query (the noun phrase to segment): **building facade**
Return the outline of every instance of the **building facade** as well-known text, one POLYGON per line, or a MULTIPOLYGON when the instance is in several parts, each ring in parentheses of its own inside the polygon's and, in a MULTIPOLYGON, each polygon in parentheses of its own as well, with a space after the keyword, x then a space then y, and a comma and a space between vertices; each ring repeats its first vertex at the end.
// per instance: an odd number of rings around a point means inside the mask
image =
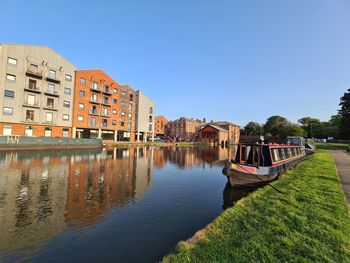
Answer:
POLYGON ((120 85, 102 70, 80 70, 76 72, 74 108, 73 129, 73 135, 76 138, 102 138, 105 142, 116 141, 131 141, 132 136, 134 129, 135 118, 134 91, 127 87, 120 85))
POLYGON ((217 122, 212 122, 202 125, 200 131, 199 135, 201 141, 211 142, 221 144, 237 144, 239 143, 240 135, 240 126, 237 125, 226 121, 221 121, 217 122))
POLYGON ((74 96, 74 74, 76 67, 57 53, 48 47, 40 46, 9 44, 0 44, 0 96, 3 96, 0 100, 0 135, 23 136, 68 137, 72 137, 73 98, 74 96))
POLYGON ((177 120, 168 122, 166 126, 166 135, 176 139, 178 141, 194 141, 198 140, 198 132, 200 128, 200 127, 203 123, 199 120, 184 118, 186 117, 182 117, 178 119, 177 120))
POLYGON ((137 141, 146 141, 148 137, 149 139, 154 140, 155 130, 155 109, 156 105, 147 97, 142 93, 140 91, 136 91, 137 110, 136 115, 136 127, 135 132, 136 130, 135 139, 137 141))
POLYGON ((156 116, 155 125, 155 132, 156 136, 164 136, 165 134, 165 128, 168 123, 168 120, 163 116, 156 116))

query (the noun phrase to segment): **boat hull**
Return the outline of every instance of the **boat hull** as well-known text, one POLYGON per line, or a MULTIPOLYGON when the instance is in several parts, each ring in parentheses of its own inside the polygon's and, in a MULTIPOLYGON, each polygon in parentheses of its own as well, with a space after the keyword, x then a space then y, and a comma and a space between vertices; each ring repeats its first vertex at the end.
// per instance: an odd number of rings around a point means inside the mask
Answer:
POLYGON ((226 168, 223 169, 223 174, 227 176, 229 182, 232 187, 246 187, 263 185, 275 180, 279 178, 282 173, 291 168, 301 161, 305 159, 305 156, 299 158, 276 166, 264 167, 250 167, 242 165, 229 162, 226 168))

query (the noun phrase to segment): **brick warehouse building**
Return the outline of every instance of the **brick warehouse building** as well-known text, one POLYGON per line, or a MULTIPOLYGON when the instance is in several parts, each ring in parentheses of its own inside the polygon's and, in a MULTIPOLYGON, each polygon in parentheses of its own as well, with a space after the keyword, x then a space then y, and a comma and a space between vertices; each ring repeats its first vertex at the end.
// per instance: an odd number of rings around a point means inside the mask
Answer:
POLYGON ((73 121, 73 136, 77 138, 101 138, 105 141, 133 141, 135 125, 135 113, 136 109, 135 102, 135 91, 126 85, 121 86, 103 71, 99 69, 95 70, 80 70, 76 71, 75 84, 74 114, 73 121))
POLYGON ((173 121, 169 121, 169 122, 166 126, 166 135, 176 139, 176 140, 181 141, 190 141, 197 140, 198 138, 198 133, 200 126, 204 123, 197 119, 198 120, 196 120, 192 118, 191 119, 183 117, 173 121))
POLYGON ((74 80, 74 73, 76 67, 53 50, 47 47, 40 46, 9 44, 0 44, 0 95, 3 99, 0 99, 0 134, 4 135, 60 137, 71 137, 72 118, 73 112, 74 80))
POLYGON ((220 121, 218 122, 212 122, 202 125, 199 131, 199 140, 211 143, 220 144, 237 144, 239 143, 240 135, 240 126, 237 125, 226 121, 220 121))

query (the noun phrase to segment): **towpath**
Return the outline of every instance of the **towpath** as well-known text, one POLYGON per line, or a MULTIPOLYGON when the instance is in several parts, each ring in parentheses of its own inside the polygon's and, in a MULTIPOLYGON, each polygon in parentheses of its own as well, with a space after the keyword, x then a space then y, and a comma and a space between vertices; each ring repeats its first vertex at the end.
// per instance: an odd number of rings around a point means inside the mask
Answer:
POLYGON ((332 153, 337 170, 339 176, 343 191, 346 197, 348 203, 350 204, 350 155, 345 152, 341 150, 333 150, 332 153))

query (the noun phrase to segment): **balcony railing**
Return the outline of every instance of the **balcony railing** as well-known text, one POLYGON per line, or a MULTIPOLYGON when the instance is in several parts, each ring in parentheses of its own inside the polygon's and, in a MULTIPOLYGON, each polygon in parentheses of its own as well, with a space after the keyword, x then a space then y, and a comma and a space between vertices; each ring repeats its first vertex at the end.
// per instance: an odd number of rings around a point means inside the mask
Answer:
POLYGON ((54 105, 47 105, 42 107, 45 109, 56 111, 58 110, 56 106, 54 105))
POLYGON ((90 102, 93 103, 100 104, 100 101, 97 99, 93 99, 95 98, 90 97, 90 102))
POLYGON ((92 91, 101 92, 100 88, 97 86, 93 86, 95 85, 91 84, 90 88, 92 91))
POLYGON ((88 123, 90 127, 96 127, 97 125, 97 123, 95 122, 88 121, 90 122, 88 123))
POLYGON ((60 73, 59 75, 56 71, 56 74, 52 74, 48 73, 47 74, 45 78, 48 82, 49 81, 56 83, 60 83, 61 82, 60 77, 60 73))
POLYGON ((111 115, 107 112, 101 112, 101 116, 109 117, 111 115))
POLYGON ((37 68, 38 67, 33 67, 29 66, 26 69, 26 74, 28 75, 42 79, 43 75, 43 71, 37 68))
POLYGON ((43 92, 46 94, 46 95, 58 97, 59 95, 58 91, 54 90, 47 90, 43 92))
POLYGON ((24 101, 23 104, 23 106, 27 107, 31 107, 38 108, 40 107, 40 105, 39 101, 32 102, 26 101, 24 101))
POLYGON ((108 126, 108 123, 101 123, 100 127, 105 128, 109 127, 108 126))
POLYGON ((111 106, 111 105, 110 101, 104 100, 102 100, 102 104, 107 106, 111 106))
POLYGON ((24 87, 24 90, 37 93, 41 93, 41 88, 35 85, 28 85, 24 87))
POLYGON ((103 93, 108 95, 112 95, 112 93, 109 89, 103 88, 103 92, 102 90, 103 93))
POLYGON ((89 113, 92 115, 99 115, 99 111, 98 110, 94 110, 90 109, 89 113))

